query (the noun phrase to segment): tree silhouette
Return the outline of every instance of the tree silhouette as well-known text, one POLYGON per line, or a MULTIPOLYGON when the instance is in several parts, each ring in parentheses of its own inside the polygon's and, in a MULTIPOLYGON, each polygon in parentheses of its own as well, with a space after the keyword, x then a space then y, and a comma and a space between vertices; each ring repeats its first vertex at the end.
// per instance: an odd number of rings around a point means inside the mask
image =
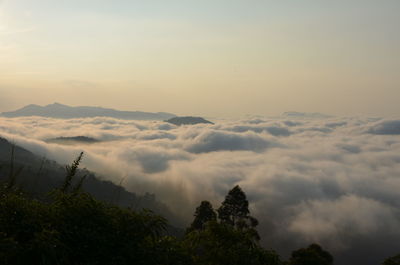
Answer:
MULTIPOLYGON (((65 193, 66 193, 70 186, 71 186, 73 179, 77 172, 78 168, 83 156, 83 152, 82 151, 76 159, 75 159, 71 165, 67 165, 66 168, 67 175, 66 176, 63 184, 60 190, 65 193)), ((77 185, 82 185, 82 183, 81 183, 77 185)), ((83 183, 83 180, 82 181, 83 183)))
POLYGON ((195 217, 189 229, 188 230, 189 232, 195 230, 202 230, 205 228, 205 224, 210 221, 216 221, 216 214, 210 202, 206 201, 202 201, 200 205, 200 206, 197 207, 194 215, 195 217))
POLYGON ((249 204, 245 194, 237 184, 232 190, 230 190, 222 203, 221 207, 217 210, 218 212, 218 217, 222 223, 228 224, 240 229, 258 226, 258 221, 254 218, 249 215, 250 212, 248 208, 249 204))
POLYGON ((199 265, 282 265, 279 255, 275 252, 270 250, 266 250, 259 246, 258 242, 254 241, 253 229, 239 230, 229 224, 210 221, 205 226, 203 230, 197 230, 190 233, 186 234, 184 243, 187 249, 193 255, 194 264, 199 265))
POLYGON ((333 259, 332 255, 328 252, 322 249, 322 247, 317 244, 312 244, 307 248, 302 248, 298 250, 292 252, 291 258, 289 262, 289 265, 332 265, 333 263, 333 259))

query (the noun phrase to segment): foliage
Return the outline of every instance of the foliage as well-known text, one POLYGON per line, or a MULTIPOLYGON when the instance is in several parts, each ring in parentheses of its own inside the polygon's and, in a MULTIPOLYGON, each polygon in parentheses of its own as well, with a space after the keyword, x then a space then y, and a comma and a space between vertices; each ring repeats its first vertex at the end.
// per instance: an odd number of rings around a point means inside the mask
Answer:
POLYGON ((253 230, 249 230, 243 231, 235 229, 233 226, 223 223, 219 223, 215 221, 211 221, 206 224, 205 230, 195 230, 186 235, 185 242, 186 246, 193 255, 194 264, 221 265, 246 265, 271 264, 269 265, 281 264, 279 257, 275 252, 262 249, 254 239, 253 230))
MULTIPOLYGON (((10 190, 22 189, 26 193, 28 193, 37 198, 45 199, 45 195, 56 188, 60 189, 65 182, 66 178, 66 168, 52 160, 41 157, 34 154, 25 149, 11 143, 0 136, 0 184, 10 185, 10 190)), ((125 207, 129 207, 139 210, 143 208, 150 209, 158 214, 160 214, 175 223, 180 223, 178 217, 172 213, 168 207, 155 198, 155 196, 139 195, 125 189, 119 185, 110 181, 106 181, 105 178, 101 179, 92 172, 86 169, 78 168, 74 176, 68 189, 68 192, 74 192, 74 189, 82 190, 89 193, 99 200, 125 207)), ((182 234, 181 228, 176 234, 182 234)))
POLYGON ((83 152, 81 152, 79 156, 75 159, 71 165, 66 166, 66 170, 67 174, 65 178, 64 182, 61 188, 60 188, 62 192, 67 192, 70 187, 72 183, 73 177, 76 175, 78 167, 81 161, 83 156, 83 152))
POLYGON ((282 264, 279 256, 274 251, 266 250, 260 247, 258 233, 254 228, 257 224, 256 219, 249 215, 248 202, 245 194, 239 186, 235 186, 228 194, 221 206, 218 210, 219 222, 217 221, 216 216, 211 204, 207 201, 203 201, 200 206, 196 208, 195 218, 187 232, 184 243, 189 252, 192 253, 194 263, 200 265, 233 265, 237 264, 244 265, 259 265, 264 264, 275 265, 282 264))
POLYGON ((333 259, 332 255, 328 252, 324 250, 317 244, 311 244, 309 247, 300 249, 292 252, 291 258, 289 262, 289 265, 332 265, 333 263, 333 259))
POLYGON ((248 207, 249 205, 246 195, 240 187, 237 185, 232 189, 230 190, 223 201, 221 206, 218 210, 218 217, 221 223, 227 224, 233 226, 238 229, 243 230, 249 230, 256 240, 261 240, 257 232, 254 228, 258 225, 258 220, 250 215, 250 212, 248 207))
POLYGON ((218 210, 218 216, 221 222, 235 226, 239 220, 246 218, 249 215, 248 202, 245 194, 239 186, 235 186, 226 196, 224 201, 223 201, 221 206, 218 210))
POLYGON ((76 170, 72 168, 79 165, 81 154, 69 168, 66 180, 61 188, 50 193, 45 200, 41 201, 34 199, 23 193, 8 189, 9 183, 1 186, 0 196, 0 264, 134 264, 186 264, 190 256, 184 252, 179 241, 163 236, 166 225, 165 219, 147 210, 136 211, 111 205, 97 200, 87 193, 81 192, 78 188, 68 189, 71 185, 66 183, 74 177, 76 170))
POLYGON ((194 215, 195 217, 193 222, 188 230, 189 232, 195 230, 200 230, 204 229, 207 222, 212 221, 216 221, 216 214, 213 208, 211 203, 207 201, 202 201, 199 207, 197 207, 194 215))
POLYGON ((390 257, 386 259, 385 260, 382 265, 400 265, 400 254, 397 255, 392 257, 390 257))

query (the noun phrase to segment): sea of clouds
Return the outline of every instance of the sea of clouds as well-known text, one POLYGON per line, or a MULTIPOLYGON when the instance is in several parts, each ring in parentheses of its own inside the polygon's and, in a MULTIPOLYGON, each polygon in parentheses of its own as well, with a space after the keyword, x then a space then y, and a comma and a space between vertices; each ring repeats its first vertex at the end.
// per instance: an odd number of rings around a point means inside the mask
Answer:
POLYGON ((286 117, 215 121, 215 125, 205 124, 179 127, 162 121, 130 121, 102 117, 64 120, 38 117, 0 118, 0 136, 5 138, 37 154, 62 163, 70 163, 81 150, 85 152, 83 166, 116 183, 122 183, 127 189, 139 193, 152 192, 187 223, 191 221, 195 207, 203 200, 209 200, 217 209, 226 194, 234 185, 239 184, 246 193, 250 202, 252 215, 260 220, 259 229, 264 245, 278 250, 285 254, 290 250, 316 242, 350 264, 378 264, 383 258, 400 252, 400 141, 400 119, 358 118, 295 119, 286 117), (92 144, 68 145, 46 143, 46 139, 81 135, 96 138, 102 142, 92 144))

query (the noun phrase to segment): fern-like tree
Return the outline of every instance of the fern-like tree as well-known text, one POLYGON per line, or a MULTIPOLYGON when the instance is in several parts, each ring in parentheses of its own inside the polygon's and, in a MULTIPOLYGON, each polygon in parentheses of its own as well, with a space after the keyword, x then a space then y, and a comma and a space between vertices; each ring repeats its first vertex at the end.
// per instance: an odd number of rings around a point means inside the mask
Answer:
POLYGON ((247 228, 253 228, 258 225, 258 221, 254 218, 250 216, 250 212, 248 208, 249 204, 245 194, 241 188, 237 184, 233 189, 229 191, 225 198, 225 199, 222 203, 221 207, 217 210, 218 214, 218 217, 222 223, 228 224, 240 229, 247 228))
POLYGON ((196 209, 194 216, 195 217, 189 229, 188 228, 188 232, 195 230, 202 230, 205 228, 205 224, 211 221, 216 221, 217 216, 215 212, 211 203, 207 201, 202 201, 200 205, 196 209))

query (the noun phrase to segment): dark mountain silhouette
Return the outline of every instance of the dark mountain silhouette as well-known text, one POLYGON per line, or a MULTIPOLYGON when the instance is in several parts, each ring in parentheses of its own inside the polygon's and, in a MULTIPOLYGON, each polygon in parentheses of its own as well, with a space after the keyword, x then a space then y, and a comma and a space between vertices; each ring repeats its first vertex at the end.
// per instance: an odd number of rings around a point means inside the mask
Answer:
POLYGON ((85 136, 74 136, 72 137, 59 137, 45 140, 47 141, 45 142, 54 143, 67 144, 84 143, 88 144, 100 142, 100 141, 94 138, 85 136))
POLYGON ((176 116, 176 115, 170 113, 160 112, 155 113, 135 111, 121 111, 113 109, 99 107, 85 106, 80 106, 74 107, 56 103, 48 105, 44 106, 34 105, 35 104, 28 105, 20 109, 14 111, 1 113, 2 116, 9 117, 32 116, 40 116, 54 118, 61 118, 65 119, 72 118, 77 118, 98 117, 100 116, 105 117, 109 117, 121 119, 142 120, 162 120, 169 119, 176 116))
POLYGON ((204 124, 215 124, 201 117, 198 117, 186 116, 184 117, 174 117, 167 120, 165 121, 179 126, 181 125, 185 125, 204 124))

